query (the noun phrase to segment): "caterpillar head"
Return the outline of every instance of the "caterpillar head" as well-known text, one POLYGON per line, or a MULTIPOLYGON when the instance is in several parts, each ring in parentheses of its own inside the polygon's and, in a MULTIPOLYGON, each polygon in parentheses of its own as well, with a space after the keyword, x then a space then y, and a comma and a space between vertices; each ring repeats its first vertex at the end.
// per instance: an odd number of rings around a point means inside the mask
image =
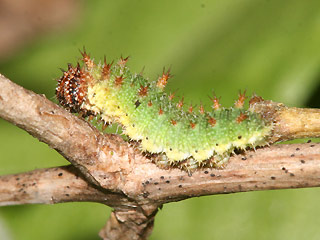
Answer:
POLYGON ((87 99, 85 99, 87 88, 86 79, 85 75, 81 69, 79 63, 75 68, 69 63, 67 71, 63 71, 63 75, 58 81, 58 85, 56 88, 56 96, 60 104, 71 112, 80 112, 82 111, 81 107, 83 103, 87 99))

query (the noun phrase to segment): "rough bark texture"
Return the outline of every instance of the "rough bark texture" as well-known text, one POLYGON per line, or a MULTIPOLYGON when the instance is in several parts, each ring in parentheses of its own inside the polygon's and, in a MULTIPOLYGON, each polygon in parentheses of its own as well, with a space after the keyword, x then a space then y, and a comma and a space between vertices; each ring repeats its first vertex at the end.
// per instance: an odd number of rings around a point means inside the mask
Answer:
MULTIPOLYGON (((0 74, 0 117, 20 127, 62 154, 73 165, 64 167, 36 170, 31 172, 4 176, 0 177, 0 205, 6 205, 40 203, 52 203, 76 201, 90 201, 102 203, 113 207, 114 211, 106 225, 100 232, 100 236, 104 239, 146 239, 151 233, 157 209, 165 203, 182 200, 190 197, 226 193, 261 190, 320 186, 320 144, 311 143, 284 145, 277 145, 248 151, 232 157, 224 169, 200 169, 189 175, 185 172, 178 169, 160 169, 142 154, 119 136, 102 134, 88 123, 73 115, 43 97, 16 85, 0 74)), ((288 108, 280 104, 267 101, 262 101, 255 104, 253 108, 275 123, 273 141, 283 140, 301 137, 320 137, 319 110, 288 108)))

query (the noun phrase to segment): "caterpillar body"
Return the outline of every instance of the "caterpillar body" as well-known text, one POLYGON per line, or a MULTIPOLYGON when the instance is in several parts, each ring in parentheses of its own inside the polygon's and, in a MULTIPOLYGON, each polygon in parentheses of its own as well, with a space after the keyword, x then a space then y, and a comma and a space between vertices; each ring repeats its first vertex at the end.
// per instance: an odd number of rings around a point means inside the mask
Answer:
POLYGON ((116 64, 103 62, 96 64, 84 50, 82 56, 83 66, 78 65, 74 67, 69 63, 68 69, 58 81, 58 85, 56 89, 56 95, 60 104, 72 112, 78 112, 85 116, 99 114, 106 123, 115 122, 121 124, 124 133, 131 139, 139 142, 141 150, 147 153, 157 155, 156 164, 163 166, 176 166, 190 171, 202 166, 219 167, 226 163, 230 156, 236 149, 241 150, 267 145, 272 132, 272 123, 268 122, 259 114, 253 111, 250 107, 255 101, 259 101, 259 97, 253 96, 249 102, 249 109, 244 109, 245 93, 240 94, 233 108, 222 108, 217 97, 212 97, 213 107, 212 111, 205 111, 202 105, 197 110, 191 106, 185 111, 183 100, 175 101, 173 94, 167 94, 164 90, 170 76, 170 71, 163 71, 162 75, 154 81, 148 81, 140 74, 131 73, 126 64, 129 58, 121 58, 116 64))

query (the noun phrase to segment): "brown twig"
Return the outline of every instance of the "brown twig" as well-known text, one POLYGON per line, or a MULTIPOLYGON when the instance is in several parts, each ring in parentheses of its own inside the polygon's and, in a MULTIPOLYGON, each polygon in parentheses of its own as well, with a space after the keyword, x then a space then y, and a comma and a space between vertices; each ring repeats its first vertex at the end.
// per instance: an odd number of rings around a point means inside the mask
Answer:
POLYGON ((297 108, 293 107, 289 108, 282 104, 270 101, 259 101, 251 106, 251 110, 259 113, 266 119, 270 121, 274 122, 274 128, 271 142, 276 142, 289 140, 303 138, 311 138, 320 137, 320 110, 318 109, 297 108))
MULTIPOLYGON (((24 129, 34 136, 57 150, 71 162, 73 166, 41 170, 25 173, 0 177, 0 187, 0 205, 32 203, 46 203, 72 201, 93 201, 107 204, 115 209, 104 229, 99 234, 105 239, 146 239, 152 229, 154 217, 158 209, 162 204, 197 196, 225 193, 261 190, 320 186, 320 144, 311 143, 286 145, 277 145, 246 152, 232 157, 224 169, 199 169, 190 176, 185 172, 178 169, 160 169, 147 158, 116 135, 104 135, 84 121, 62 109, 45 98, 22 88, 0 75, 0 116, 24 129)), ((319 129, 306 124, 305 117, 314 124, 318 124, 319 111, 313 110, 301 110, 302 114, 296 115, 300 110, 285 107, 276 103, 265 102, 257 102, 254 106, 254 111, 259 112, 274 122, 275 126, 274 135, 276 140, 288 139, 294 137, 307 136, 319 136, 319 129), (310 131, 315 132, 315 135, 311 135, 310 131)))
POLYGON ((51 204, 63 202, 82 201, 94 201, 104 203, 108 202, 113 197, 106 197, 106 193, 101 191, 87 183, 79 174, 77 170, 72 166, 68 166, 64 167, 37 170, 25 173, 3 176, 0 177, 0 206, 27 204, 51 204))

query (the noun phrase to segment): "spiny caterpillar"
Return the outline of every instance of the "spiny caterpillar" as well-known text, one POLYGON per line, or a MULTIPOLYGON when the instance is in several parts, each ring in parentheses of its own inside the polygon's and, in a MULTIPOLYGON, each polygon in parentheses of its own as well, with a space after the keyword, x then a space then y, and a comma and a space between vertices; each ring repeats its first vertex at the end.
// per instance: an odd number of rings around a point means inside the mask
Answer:
POLYGON ((150 82, 140 74, 131 73, 126 65, 128 58, 121 58, 116 64, 104 62, 96 64, 84 50, 82 54, 83 67, 77 64, 76 68, 69 64, 68 69, 58 81, 58 85, 56 89, 56 95, 60 104, 72 112, 79 112, 82 116, 99 115, 105 123, 117 122, 123 127, 123 132, 132 140, 138 141, 143 152, 156 155, 156 163, 161 166, 176 166, 189 171, 202 166, 219 167, 226 163, 230 156, 236 149, 241 150, 267 145, 272 132, 272 123, 267 121, 259 114, 253 111, 251 107, 255 102, 261 99, 254 95, 249 102, 249 109, 244 109, 245 93, 240 94, 233 108, 222 108, 217 97, 213 97, 213 111, 205 111, 202 103, 197 111, 191 105, 186 112, 183 108, 183 98, 177 102, 173 100, 174 95, 165 93, 164 89, 170 77, 170 71, 164 72, 156 81, 150 82))

